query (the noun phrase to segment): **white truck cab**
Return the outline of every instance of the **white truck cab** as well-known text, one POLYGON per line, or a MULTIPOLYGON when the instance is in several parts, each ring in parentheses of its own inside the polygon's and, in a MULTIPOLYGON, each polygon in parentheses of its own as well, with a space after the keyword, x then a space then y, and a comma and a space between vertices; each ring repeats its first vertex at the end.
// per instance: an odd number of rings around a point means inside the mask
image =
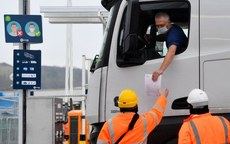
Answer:
POLYGON ((155 101, 156 97, 146 96, 145 89, 145 74, 150 74, 159 68, 167 51, 164 40, 159 39, 157 33, 154 27, 154 18, 156 13, 161 12, 165 12, 169 15, 172 22, 182 28, 188 38, 188 45, 182 51, 178 52, 172 63, 162 76, 162 87, 167 87, 170 91, 170 95, 168 98, 168 103, 164 118, 160 124, 148 138, 148 143, 166 144, 177 143, 177 137, 179 130, 184 118, 189 114, 189 110, 175 110, 171 108, 172 102, 179 98, 187 96, 190 91, 195 88, 199 88, 205 90, 209 97, 209 106, 211 112, 230 118, 230 96, 229 92, 230 86, 230 35, 228 28, 230 24, 229 10, 230 2, 227 0, 131 0, 102 0, 103 6, 110 12, 104 36, 104 40, 100 55, 96 57, 91 68, 92 72, 89 84, 89 88, 87 102, 87 114, 90 124, 93 124, 92 137, 97 135, 103 123, 120 110, 114 106, 113 98, 119 95, 120 91, 125 88, 131 88, 136 90, 139 96, 139 113, 147 111, 152 107, 155 101), (152 36, 151 43, 146 42, 145 36, 150 26, 152 36))

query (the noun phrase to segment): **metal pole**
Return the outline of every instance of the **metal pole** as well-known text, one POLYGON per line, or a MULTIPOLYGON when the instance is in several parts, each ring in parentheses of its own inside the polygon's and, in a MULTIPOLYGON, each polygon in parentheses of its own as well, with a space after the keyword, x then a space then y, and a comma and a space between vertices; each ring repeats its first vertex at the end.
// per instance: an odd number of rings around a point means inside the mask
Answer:
POLYGON ((91 74, 90 69, 92 61, 92 59, 86 59, 86 63, 87 77, 87 86, 89 84, 90 76, 91 74))
MULTIPOLYGON (((18 121, 18 144, 23 144, 23 97, 21 96, 19 96, 19 104, 18 109, 19 107, 18 116, 19 120, 18 121)), ((19 0, 19 14, 23 14, 24 13, 23 10, 24 12, 23 8, 24 2, 23 0, 19 0)), ((23 45, 21 44, 19 44, 19 49, 23 49, 23 45)), ((23 91, 22 94, 23 96, 23 91)))
MULTIPOLYGON (((66 95, 69 95, 69 52, 68 41, 67 39, 66 42, 66 61, 65 76, 65 91, 66 95)), ((66 31, 68 31, 68 26, 66 26, 66 31)), ((68 101, 66 100, 65 100, 66 102, 68 101)), ((68 36, 68 34, 66 35, 68 36)), ((66 38, 68 39, 68 37, 66 38)))
MULTIPOLYGON (((19 117, 22 115, 22 118, 19 118, 19 123, 20 126, 22 123, 22 127, 19 127, 19 144, 26 144, 26 117, 27 101, 27 90, 22 90, 22 99, 18 101, 20 102, 18 103, 22 103, 18 105, 20 106, 19 108, 20 110, 22 106, 22 111, 18 111, 21 113, 19 113, 19 117)), ((30 1, 28 0, 19 0, 19 14, 21 14, 26 15, 30 13, 30 1)), ((28 50, 29 48, 29 44, 25 43, 21 44, 19 44, 19 49, 28 50)))
MULTIPOLYGON (((66 38, 67 36, 66 43, 66 66, 65 83, 65 87, 66 95, 70 95, 71 94, 72 96, 73 92, 73 49, 72 32, 72 24, 67 24, 66 27, 66 38)), ((67 7, 72 6, 72 0, 67 0, 67 7)), ((67 101, 67 99, 64 100, 67 101)))
POLYGON ((84 99, 82 102, 81 111, 82 109, 82 128, 80 140, 81 142, 85 142, 86 140, 86 131, 85 133, 86 125, 86 109, 85 96, 84 99))
POLYGON ((23 144, 26 144, 26 120, 27 122, 26 116, 27 102, 27 90, 23 90, 23 144))
POLYGON ((22 109, 23 105, 22 107, 23 103, 23 98, 20 94, 19 99, 19 101, 18 110, 19 108, 18 113, 18 144, 22 144, 23 142, 23 113, 22 115, 23 107, 22 109))
MULTIPOLYGON (((84 118, 86 118, 85 114, 86 116, 85 108, 86 110, 85 101, 85 97, 81 104, 82 116, 82 128, 81 132, 80 141, 82 144, 85 143, 86 137, 86 131, 85 133, 86 125, 86 119, 84 118)), ((86 57, 84 54, 82 57, 82 95, 85 95, 86 93, 86 57)))
POLYGON ((73 44, 72 35, 73 31, 72 33, 73 29, 73 25, 71 23, 69 26, 69 33, 70 31, 69 36, 69 45, 70 51, 69 52, 70 66, 70 94, 73 95, 73 44))
POLYGON ((82 55, 82 95, 85 95, 86 87, 86 56, 84 55, 82 55))
MULTIPOLYGON (((69 52, 69 63, 70 61, 69 65, 70 73, 69 73, 70 75, 69 80, 69 84, 70 94, 73 95, 73 38, 72 40, 73 34, 73 26, 72 24, 68 24, 68 29, 67 33, 68 37, 66 38, 68 38, 67 42, 68 40, 69 52)), ((72 5, 72 0, 68 0, 67 2, 67 6, 71 7, 72 5)))

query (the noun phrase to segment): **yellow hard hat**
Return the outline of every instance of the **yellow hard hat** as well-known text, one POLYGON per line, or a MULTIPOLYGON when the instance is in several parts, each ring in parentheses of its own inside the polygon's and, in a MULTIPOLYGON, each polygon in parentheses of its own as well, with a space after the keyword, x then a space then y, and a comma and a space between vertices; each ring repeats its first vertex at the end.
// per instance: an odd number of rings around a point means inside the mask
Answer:
POLYGON ((132 108, 136 106, 138 102, 138 97, 135 91, 131 89, 126 89, 122 90, 119 96, 118 103, 118 107, 121 108, 132 108))

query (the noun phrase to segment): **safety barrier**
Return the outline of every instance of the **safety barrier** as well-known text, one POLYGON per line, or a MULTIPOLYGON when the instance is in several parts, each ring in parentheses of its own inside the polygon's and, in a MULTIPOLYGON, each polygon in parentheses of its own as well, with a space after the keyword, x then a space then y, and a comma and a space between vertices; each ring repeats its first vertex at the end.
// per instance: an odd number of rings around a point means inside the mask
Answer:
POLYGON ((18 142, 18 118, 16 117, 0 117, 0 144, 17 144, 18 142))

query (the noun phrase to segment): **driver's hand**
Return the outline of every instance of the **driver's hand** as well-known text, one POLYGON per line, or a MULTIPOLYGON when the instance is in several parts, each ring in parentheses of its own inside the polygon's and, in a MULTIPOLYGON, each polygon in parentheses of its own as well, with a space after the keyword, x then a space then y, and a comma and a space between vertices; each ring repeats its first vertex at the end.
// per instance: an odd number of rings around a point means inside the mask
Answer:
POLYGON ((162 72, 164 71, 159 70, 155 70, 157 71, 154 71, 152 75, 152 79, 153 81, 157 81, 159 76, 164 73, 162 72))

